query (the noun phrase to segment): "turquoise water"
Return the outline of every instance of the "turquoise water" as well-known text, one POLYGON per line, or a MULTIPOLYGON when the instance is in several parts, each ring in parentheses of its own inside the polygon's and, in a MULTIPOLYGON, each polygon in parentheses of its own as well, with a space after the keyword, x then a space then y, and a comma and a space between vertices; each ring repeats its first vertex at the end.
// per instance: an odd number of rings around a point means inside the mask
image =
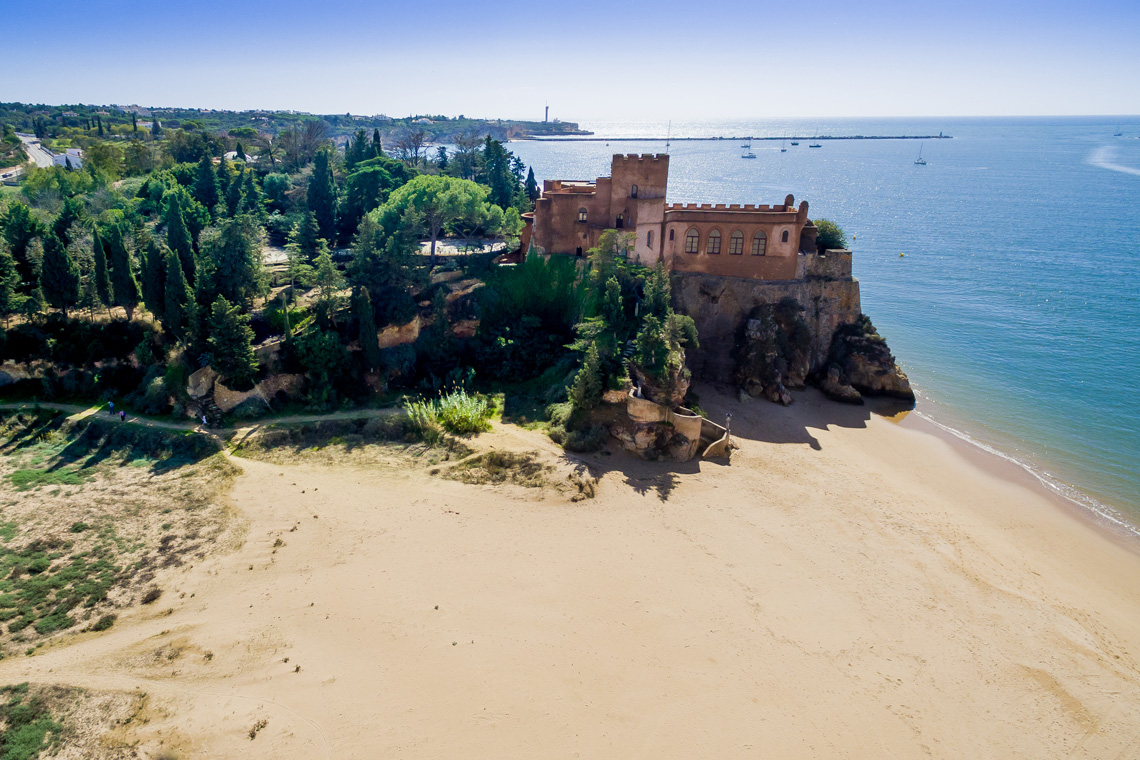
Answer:
MULTIPOLYGON (((927 120, 808 120, 672 123, 672 136, 820 134, 949 134, 953 139, 922 142, 926 166, 915 166, 918 141, 824 141, 822 149, 807 149, 807 140, 781 154, 779 142, 752 142, 756 160, 741 160, 739 141, 671 142, 670 202, 779 203, 788 192, 810 203, 812 217, 835 220, 849 233, 865 311, 883 334, 920 395, 918 412, 1028 466, 1058 489, 1091 506, 1109 505, 1140 526, 1140 117, 1098 118, 927 120)), ((515 142, 510 146, 542 179, 590 179, 608 173, 611 153, 664 153, 663 140, 629 142, 515 142)), ((666 124, 596 123, 581 125, 603 137, 653 137, 666 135, 666 124)))

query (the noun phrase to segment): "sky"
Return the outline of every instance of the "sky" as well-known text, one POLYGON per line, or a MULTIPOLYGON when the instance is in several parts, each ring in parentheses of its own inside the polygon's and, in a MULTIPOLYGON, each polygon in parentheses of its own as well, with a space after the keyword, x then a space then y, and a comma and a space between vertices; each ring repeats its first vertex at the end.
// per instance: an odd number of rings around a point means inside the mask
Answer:
POLYGON ((4 0, 0 34, 0 100, 55 104, 129 104, 227 109, 290 109, 315 113, 412 114, 540 119, 548 102, 552 118, 582 122, 784 117, 1140 114, 1140 1, 1020 2, 758 2, 644 0, 364 2, 348 0, 4 0))

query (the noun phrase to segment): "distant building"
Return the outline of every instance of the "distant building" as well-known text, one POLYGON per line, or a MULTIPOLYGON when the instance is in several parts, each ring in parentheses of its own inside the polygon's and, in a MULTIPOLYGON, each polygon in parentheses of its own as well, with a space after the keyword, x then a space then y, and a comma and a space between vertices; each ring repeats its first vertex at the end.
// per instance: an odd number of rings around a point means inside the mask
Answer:
POLYGON ((663 259, 670 270, 763 280, 796 279, 799 251, 815 252, 816 229, 809 219, 807 201, 795 208, 793 196, 788 195, 780 205, 670 204, 666 202, 669 155, 630 155, 612 157, 611 176, 589 181, 546 180, 533 213, 524 215, 526 223, 522 242, 542 254, 568 254, 582 256, 596 244, 602 232, 613 228, 634 234, 630 257, 650 267, 663 259))
POLYGON ((78 113, 70 111, 66 112, 62 112, 62 116, 67 117, 78 117, 78 113))
POLYGON ((52 155, 53 165, 67 168, 68 166, 75 171, 83 167, 83 154, 81 150, 73 148, 68 148, 65 153, 52 155))
POLYGON ((420 124, 431 124, 435 123, 430 119, 426 118, 418 118, 413 121, 413 123, 420 124))

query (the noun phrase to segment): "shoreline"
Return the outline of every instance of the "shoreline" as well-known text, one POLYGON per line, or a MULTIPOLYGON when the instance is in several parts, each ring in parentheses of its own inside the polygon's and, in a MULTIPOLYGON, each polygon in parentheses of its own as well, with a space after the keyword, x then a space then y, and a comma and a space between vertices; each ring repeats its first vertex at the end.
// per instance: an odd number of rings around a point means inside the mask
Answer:
POLYGON ((932 140, 953 139, 952 135, 858 135, 772 136, 725 136, 703 137, 597 137, 571 136, 565 138, 553 136, 531 136, 512 138, 510 142, 528 141, 535 142, 665 142, 754 140, 759 141, 783 141, 787 140, 804 141, 865 140, 932 140))
POLYGON ((890 415, 881 415, 902 427, 922 432, 944 441, 974 466, 1004 481, 1024 487, 1041 495, 1065 514, 1092 528, 1122 547, 1140 556, 1140 525, 1132 522, 1122 510, 1102 502, 1084 493, 1079 487, 1056 480, 1029 464, 973 437, 968 433, 943 423, 917 407, 894 421, 890 415))

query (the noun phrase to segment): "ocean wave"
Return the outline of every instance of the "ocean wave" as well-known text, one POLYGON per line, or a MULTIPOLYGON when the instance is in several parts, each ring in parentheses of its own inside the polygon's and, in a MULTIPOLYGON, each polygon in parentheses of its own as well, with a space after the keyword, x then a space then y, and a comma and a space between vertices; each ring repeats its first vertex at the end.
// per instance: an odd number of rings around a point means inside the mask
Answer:
POLYGON ((1086 162, 1091 165, 1117 172, 1133 175, 1140 176, 1140 169, 1127 166, 1115 163, 1116 152, 1116 148, 1112 146, 1102 146, 1091 153, 1086 162))
POLYGON ((1136 538, 1140 538, 1140 528, 1118 510, 1089 496, 1085 493, 1024 461, 1008 454, 969 435, 962 431, 949 426, 920 411, 916 410, 912 413, 947 433, 987 453, 1000 458, 1019 467, 1031 475, 1049 490, 1070 502, 1092 513, 1094 517, 1136 538))

